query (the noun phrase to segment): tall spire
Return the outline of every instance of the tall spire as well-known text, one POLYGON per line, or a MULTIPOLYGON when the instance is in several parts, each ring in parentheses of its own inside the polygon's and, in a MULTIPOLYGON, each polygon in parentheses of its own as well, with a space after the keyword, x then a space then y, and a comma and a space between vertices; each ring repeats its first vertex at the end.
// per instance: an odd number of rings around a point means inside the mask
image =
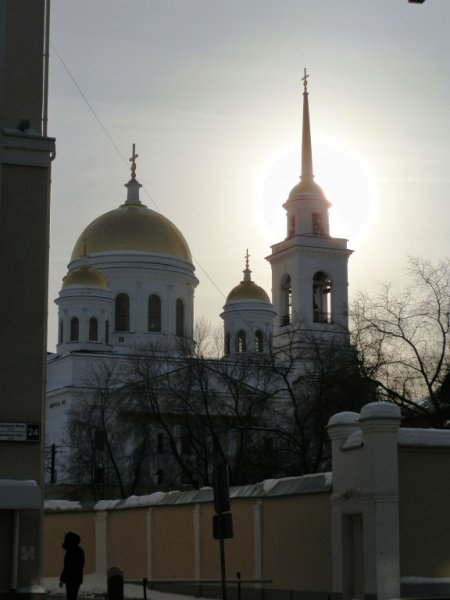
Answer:
POLYGON ((310 182, 314 181, 312 154, 311 137, 308 95, 307 86, 308 82, 307 79, 309 75, 304 67, 304 75, 302 79, 304 91, 303 92, 303 114, 302 137, 302 159, 301 178, 302 182, 310 182))
POLYGON ((135 152, 135 145, 133 142, 132 149, 132 155, 129 160, 131 163, 131 178, 125 186, 127 189, 127 199, 125 204, 141 204, 139 196, 139 188, 143 186, 141 185, 136 178, 136 159, 139 155, 135 152))

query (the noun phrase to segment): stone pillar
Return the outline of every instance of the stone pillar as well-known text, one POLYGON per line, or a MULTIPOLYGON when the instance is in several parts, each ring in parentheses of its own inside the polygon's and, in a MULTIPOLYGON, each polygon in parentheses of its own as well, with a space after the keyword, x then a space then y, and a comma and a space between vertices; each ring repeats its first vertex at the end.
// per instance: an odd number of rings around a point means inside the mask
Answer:
POLYGON ((201 506, 198 502, 197 504, 195 504, 193 509, 194 513, 193 515, 194 523, 193 532, 194 530, 194 579, 201 579, 201 506))
POLYGON ((372 403, 363 407, 359 418, 364 440, 365 454, 365 468, 367 472, 370 494, 366 501, 366 517, 364 543, 366 592, 374 593, 379 600, 386 600, 400 597, 399 517, 398 460, 398 431, 400 424, 400 411, 397 406, 385 403, 372 403))
POLYGON ((95 518, 95 570, 96 574, 106 577, 107 571, 107 511, 97 511, 95 518))
POLYGON ((340 489, 346 487, 345 481, 346 469, 347 466, 341 454, 341 449, 349 437, 354 433, 359 432, 359 414, 354 412, 344 412, 334 415, 330 418, 327 428, 332 446, 332 469, 333 483, 332 506, 332 571, 333 591, 344 594, 345 582, 346 578, 345 571, 346 567, 343 555, 344 554, 345 522, 341 508, 341 498, 340 489))
MULTIPOLYGON (((254 579, 262 579, 264 574, 263 571, 263 508, 262 499, 257 499, 253 507, 254 513, 254 579)), ((255 584, 256 589, 263 586, 260 584, 255 584)))
POLYGON ((153 575, 152 565, 153 551, 152 526, 153 507, 149 507, 146 512, 146 534, 147 556, 147 571, 146 578, 151 579, 153 575))
POLYGON ((397 433, 400 423, 400 412, 398 407, 389 403, 376 402, 364 406, 358 419, 356 413, 341 413, 330 418, 328 430, 332 443, 333 477, 332 516, 333 591, 343 595, 344 600, 357 597, 375 598, 382 600, 399 597, 400 589, 399 546, 397 433))

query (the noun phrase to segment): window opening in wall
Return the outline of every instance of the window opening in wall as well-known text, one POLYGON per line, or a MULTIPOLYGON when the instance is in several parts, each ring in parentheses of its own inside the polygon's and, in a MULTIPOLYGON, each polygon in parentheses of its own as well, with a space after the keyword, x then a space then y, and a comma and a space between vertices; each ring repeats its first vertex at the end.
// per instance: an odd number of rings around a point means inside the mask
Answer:
POLYGON ((314 212, 313 211, 312 216, 313 234, 318 235, 323 235, 324 233, 323 222, 323 218, 321 213, 314 212))
POLYGON ((157 484, 159 485, 163 483, 164 481, 164 473, 163 469, 158 469, 156 473, 157 479, 157 484))
POLYGON ((159 296, 154 294, 148 298, 148 332, 161 332, 161 300, 159 296))
POLYGON ((238 334, 237 341, 237 351, 240 353, 246 352, 246 333, 242 330, 240 330, 238 334))
POLYGON ((181 299, 177 299, 176 304, 176 335, 180 337, 184 337, 184 304, 182 300, 181 299))
POLYGON ((230 334, 231 333, 227 332, 225 334, 224 347, 225 345, 224 351, 225 349, 225 355, 229 355, 230 353, 231 348, 230 339, 230 334))
POLYGON ((105 343, 108 344, 109 344, 109 322, 110 321, 106 320, 105 325, 105 343))
POLYGON ((98 322, 97 318, 93 317, 91 317, 89 321, 89 341, 98 341, 98 322))
POLYGON ((79 341, 79 320, 76 316, 71 319, 70 326, 70 341, 79 341))
POLYGON ((115 325, 116 331, 129 331, 129 298, 127 294, 121 293, 116 297, 115 304, 115 325))
POLYGON ((282 299, 283 313, 281 319, 281 325, 283 326, 288 325, 292 323, 292 291, 291 280, 290 275, 286 275, 283 282, 282 287, 282 299))
POLYGON ((320 271, 314 275, 313 282, 313 321, 316 323, 332 323, 332 283, 330 278, 324 272, 320 271))
POLYGON ((64 326, 63 321, 60 321, 59 324, 59 343, 63 343, 64 339, 64 326))
POLYGON ((263 352, 263 333, 259 330, 257 330, 255 334, 255 351, 258 352, 263 352))

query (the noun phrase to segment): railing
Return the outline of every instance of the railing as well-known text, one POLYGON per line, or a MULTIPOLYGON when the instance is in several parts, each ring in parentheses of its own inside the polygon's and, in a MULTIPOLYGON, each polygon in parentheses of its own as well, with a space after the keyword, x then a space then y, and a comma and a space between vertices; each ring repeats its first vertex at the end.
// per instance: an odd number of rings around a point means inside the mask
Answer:
MULTIPOLYGON (((153 589, 153 585, 162 585, 166 586, 179 585, 192 585, 197 586, 197 596, 202 596, 204 587, 209 585, 218 586, 222 584, 222 579, 154 579, 142 578, 144 579, 132 580, 127 579, 122 582, 126 584, 142 585, 143 591, 143 596, 144 600, 148 600, 147 591, 153 589)), ((236 579, 229 579, 226 581, 226 585, 237 586, 237 600, 241 600, 242 584, 254 584, 259 585, 272 583, 272 579, 242 579, 239 572, 236 575, 236 579)), ((261 588, 261 596, 262 598, 263 588, 261 588)))

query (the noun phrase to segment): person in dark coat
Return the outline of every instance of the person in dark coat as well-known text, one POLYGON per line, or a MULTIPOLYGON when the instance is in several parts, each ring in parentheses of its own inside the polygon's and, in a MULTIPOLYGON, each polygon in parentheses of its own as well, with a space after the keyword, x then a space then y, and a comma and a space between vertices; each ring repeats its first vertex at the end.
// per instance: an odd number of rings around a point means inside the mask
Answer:
POLYGON ((60 578, 60 587, 66 586, 66 594, 67 600, 76 600, 80 586, 83 581, 83 569, 85 561, 84 553, 83 549, 79 546, 80 542, 80 536, 73 532, 68 532, 65 536, 63 546, 65 550, 64 565, 60 578))

